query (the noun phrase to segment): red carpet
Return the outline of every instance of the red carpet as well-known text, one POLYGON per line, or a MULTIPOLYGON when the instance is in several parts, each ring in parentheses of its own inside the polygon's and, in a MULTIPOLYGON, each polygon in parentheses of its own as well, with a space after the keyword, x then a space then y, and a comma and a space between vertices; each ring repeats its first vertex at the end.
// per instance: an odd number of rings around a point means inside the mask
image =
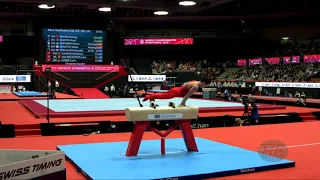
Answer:
POLYGON ((99 89, 93 88, 72 88, 72 89, 76 94, 85 99, 101 99, 108 98, 110 97, 100 91, 99 89))

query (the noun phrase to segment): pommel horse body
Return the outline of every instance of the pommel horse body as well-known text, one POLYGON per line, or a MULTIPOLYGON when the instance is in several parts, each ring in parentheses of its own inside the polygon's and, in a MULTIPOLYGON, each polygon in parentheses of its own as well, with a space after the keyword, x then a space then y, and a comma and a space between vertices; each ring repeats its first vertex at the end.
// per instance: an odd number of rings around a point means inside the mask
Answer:
POLYGON ((161 137, 161 154, 164 155, 165 153, 165 138, 174 130, 179 126, 181 131, 188 151, 191 152, 197 152, 198 150, 197 146, 192 130, 191 124, 191 120, 199 118, 198 117, 199 108, 194 106, 189 107, 178 107, 174 108, 170 107, 159 107, 155 109, 150 107, 138 107, 126 108, 125 112, 127 121, 130 121, 134 123, 134 127, 128 146, 126 153, 126 156, 137 156, 142 139, 144 133, 146 129, 153 131, 161 137), (176 122, 164 133, 153 127, 148 123, 151 121, 167 121, 172 120, 176 122))

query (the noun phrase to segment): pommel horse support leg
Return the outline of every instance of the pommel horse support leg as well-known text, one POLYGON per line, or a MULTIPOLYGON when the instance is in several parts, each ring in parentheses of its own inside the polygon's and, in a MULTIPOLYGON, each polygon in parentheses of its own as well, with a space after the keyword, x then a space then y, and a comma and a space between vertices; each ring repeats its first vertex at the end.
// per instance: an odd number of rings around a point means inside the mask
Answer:
POLYGON ((128 146, 126 153, 126 156, 137 156, 142 139, 144 133, 146 129, 151 130, 157 134, 161 137, 161 154, 165 154, 165 138, 174 130, 179 126, 181 131, 188 151, 191 152, 198 152, 197 145, 192 131, 191 124, 191 120, 199 118, 198 117, 199 108, 194 106, 189 107, 179 107, 175 108, 169 107, 159 107, 156 109, 149 107, 141 107, 125 108, 126 116, 127 120, 134 123, 134 127, 128 146), (151 121, 165 121, 172 120, 176 122, 164 133, 153 127, 148 123, 151 121))

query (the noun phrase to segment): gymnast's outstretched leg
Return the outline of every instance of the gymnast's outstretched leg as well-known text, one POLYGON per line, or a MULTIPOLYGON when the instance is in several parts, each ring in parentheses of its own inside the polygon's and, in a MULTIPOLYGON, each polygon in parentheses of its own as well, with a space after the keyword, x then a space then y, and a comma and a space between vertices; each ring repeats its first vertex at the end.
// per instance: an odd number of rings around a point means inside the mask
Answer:
POLYGON ((181 88, 179 87, 175 87, 177 88, 173 88, 166 92, 151 94, 153 95, 148 95, 142 100, 145 101, 152 99, 171 99, 177 97, 179 97, 179 93, 181 88))
POLYGON ((184 83, 181 87, 176 87, 169 90, 168 92, 158 93, 151 95, 145 97, 143 101, 146 101, 152 99, 169 99, 177 97, 183 97, 183 99, 180 104, 179 106, 185 106, 186 101, 200 88, 198 87, 202 88, 206 87, 210 82, 210 80, 205 78, 204 78, 200 81, 192 81, 184 83))

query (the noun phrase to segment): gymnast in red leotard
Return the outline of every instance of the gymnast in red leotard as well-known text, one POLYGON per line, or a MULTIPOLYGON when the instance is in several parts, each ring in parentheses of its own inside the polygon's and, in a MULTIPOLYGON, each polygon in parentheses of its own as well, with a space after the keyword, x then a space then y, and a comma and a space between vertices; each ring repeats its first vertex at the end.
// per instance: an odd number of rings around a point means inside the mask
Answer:
POLYGON ((209 85, 211 81, 209 79, 205 78, 204 78, 199 81, 191 81, 184 83, 181 87, 177 87, 173 88, 166 92, 158 93, 152 95, 148 95, 142 100, 144 101, 156 99, 169 99, 177 97, 184 97, 181 103, 180 102, 180 106, 185 106, 185 104, 189 97, 190 97, 196 92, 197 92, 199 88, 203 88, 209 85))

